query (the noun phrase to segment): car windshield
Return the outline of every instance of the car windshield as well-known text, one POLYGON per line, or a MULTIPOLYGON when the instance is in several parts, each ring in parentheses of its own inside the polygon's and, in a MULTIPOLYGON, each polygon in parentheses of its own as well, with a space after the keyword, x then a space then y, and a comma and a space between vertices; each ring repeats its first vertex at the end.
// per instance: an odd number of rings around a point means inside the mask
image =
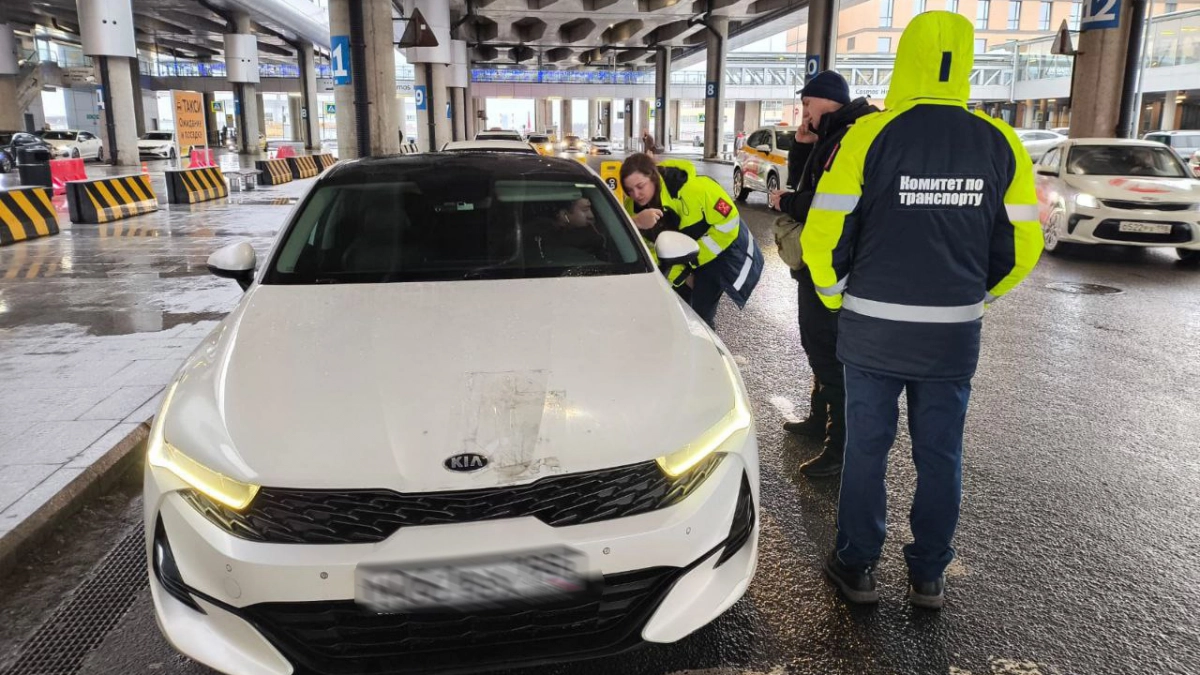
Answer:
POLYGON ((49 140, 72 141, 77 139, 77 132, 63 131, 47 131, 42 134, 42 136, 45 140, 49 140))
POLYGON ((795 141, 796 130, 783 131, 776 131, 776 145, 777 149, 785 152, 791 149, 795 141))
POLYGON ((514 132, 492 131, 482 132, 476 135, 476 140, 522 140, 519 134, 514 132))
POLYGON ((427 162, 376 167, 333 176, 311 193, 288 231, 264 281, 279 284, 368 283, 632 274, 652 269, 607 189, 596 180, 523 164, 518 168, 505 162, 453 161, 442 155, 435 166, 427 162))
POLYGON ((1180 178, 1188 175, 1173 152, 1164 147, 1113 145, 1075 146, 1071 151, 1067 165, 1069 173, 1076 175, 1132 176, 1143 176, 1180 178))
POLYGON ((542 135, 530 135, 527 140, 528 142, 533 143, 545 143, 549 141, 548 136, 542 135))
POLYGON ((172 134, 169 132, 150 132, 143 135, 143 140, 158 141, 172 141, 172 134))
POLYGON ((595 136, 591 138, 591 142, 596 143, 604 143, 608 142, 608 138, 603 136, 595 136))

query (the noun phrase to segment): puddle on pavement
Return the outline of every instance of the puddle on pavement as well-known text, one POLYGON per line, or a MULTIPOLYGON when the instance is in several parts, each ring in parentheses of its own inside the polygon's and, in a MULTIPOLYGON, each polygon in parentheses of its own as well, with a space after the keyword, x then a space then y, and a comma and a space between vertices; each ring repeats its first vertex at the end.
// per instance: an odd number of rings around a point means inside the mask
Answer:
POLYGON ((1060 292, 1072 294, 1091 295, 1118 294, 1124 292, 1119 288, 1096 284, 1069 282, 1055 282, 1047 284, 1047 288, 1060 292))
POLYGON ((178 313, 136 308, 121 311, 105 310, 69 310, 23 314, 15 311, 5 315, 5 322, 14 326, 70 324, 83 328, 89 336, 111 336, 162 332, 180 325, 223 320, 227 312, 192 312, 178 313))

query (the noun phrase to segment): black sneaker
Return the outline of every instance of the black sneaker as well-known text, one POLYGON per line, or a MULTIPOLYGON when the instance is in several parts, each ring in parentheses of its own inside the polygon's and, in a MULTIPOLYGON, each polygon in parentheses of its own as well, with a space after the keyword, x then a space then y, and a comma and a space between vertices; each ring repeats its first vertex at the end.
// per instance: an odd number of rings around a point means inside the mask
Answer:
POLYGON ((910 578, 908 596, 909 600, 914 606, 934 610, 939 610, 943 607, 944 599, 945 576, 943 575, 936 580, 925 582, 918 582, 910 578))
POLYGON ((800 465, 799 471, 810 478, 818 478, 840 476, 843 465, 843 453, 839 450, 831 450, 827 445, 818 456, 800 465))
POLYGON ((823 569, 827 576, 840 590, 850 603, 861 604, 874 604, 879 602, 880 598, 876 585, 873 567, 868 567, 856 570, 843 565, 837 557, 836 552, 831 551, 824 563, 823 569))
POLYGON ((825 419, 816 418, 811 415, 804 420, 796 422, 786 422, 783 426, 785 431, 794 435, 813 438, 823 439, 825 435, 826 421, 825 419))

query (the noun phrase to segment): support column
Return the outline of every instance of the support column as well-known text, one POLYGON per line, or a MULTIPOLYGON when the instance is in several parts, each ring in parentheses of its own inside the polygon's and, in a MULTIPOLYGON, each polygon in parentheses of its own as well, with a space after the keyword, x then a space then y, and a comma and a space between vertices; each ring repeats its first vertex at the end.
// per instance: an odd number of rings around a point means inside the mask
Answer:
POLYGON ((1142 0, 1120 3, 1120 25, 1116 28, 1091 30, 1081 33, 1073 72, 1071 98, 1073 110, 1070 134, 1072 138, 1102 137, 1118 137, 1121 133, 1123 95, 1130 77, 1136 78, 1136 68, 1127 69, 1127 58, 1131 45, 1130 37, 1132 25, 1143 18, 1145 4, 1142 0))
POLYGON ((723 117, 725 104, 724 83, 725 64, 728 50, 728 17, 715 16, 709 18, 707 30, 707 53, 705 115, 704 136, 705 140, 704 157, 710 159, 719 157, 723 135, 723 117))
MULTIPOLYGON (((446 114, 450 94, 448 90, 450 79, 447 66, 451 66, 454 61, 450 32, 450 23, 449 3, 444 0, 404 0, 405 14, 410 17, 414 9, 420 10, 428 28, 435 36, 439 45, 435 47, 409 48, 406 53, 407 61, 414 65, 416 86, 425 88, 425 110, 417 110, 417 131, 418 145, 423 152, 439 149, 452 139, 452 125, 446 114)), ((390 16, 381 19, 381 38, 391 42, 390 16)), ((372 2, 387 11, 390 3, 382 2, 372 2)), ((393 78, 390 69, 387 78, 393 78)))
POLYGON ((305 147, 309 147, 306 141, 304 127, 306 120, 302 119, 304 106, 302 96, 288 96, 288 112, 291 129, 289 141, 304 143, 305 147))
MULTIPOLYGON (((267 138, 267 133, 264 96, 260 91, 255 94, 258 129, 265 139, 267 138)), ((254 143, 258 143, 257 139, 255 139, 254 143)))
POLYGON ((560 101, 560 119, 561 127, 559 131, 559 139, 561 140, 572 133, 572 112, 571 99, 567 98, 560 101))
POLYGON ((669 102, 669 110, 671 130, 669 134, 673 137, 667 140, 671 141, 666 145, 670 150, 672 143, 680 139, 681 129, 680 125, 681 119, 681 106, 679 100, 673 100, 669 102))
POLYGON ((22 116, 22 110, 18 106, 17 88, 19 76, 19 70, 14 32, 8 24, 0 23, 0 128, 11 130, 23 129, 22 116))
POLYGON ((1174 130, 1176 128, 1175 119, 1176 121, 1179 91, 1167 91, 1164 95, 1165 97, 1162 109, 1162 116, 1160 129, 1166 131, 1174 130))
MULTIPOLYGON (((485 128, 485 120, 480 117, 481 113, 486 114, 486 103, 485 99, 477 97, 471 97, 472 103, 470 130, 470 137, 473 138, 481 130, 485 128)), ((535 116, 537 113, 538 105, 535 101, 535 116)))
POLYGON ((657 143, 665 148, 669 147, 668 128, 668 103, 670 99, 670 77, 672 57, 672 50, 670 46, 658 48, 655 63, 655 96, 654 107, 655 111, 654 128, 654 134, 657 143))
POLYGON ((112 164, 137 166, 139 161, 137 146, 137 108, 141 102, 135 99, 131 60, 136 62, 137 54, 134 38, 133 19, 130 0, 76 0, 84 55, 95 57, 97 77, 102 88, 104 107, 104 149, 112 164))
POLYGON ((215 98, 213 92, 202 92, 202 104, 204 108, 205 121, 207 132, 207 141, 210 146, 216 147, 220 145, 220 133, 223 117, 213 112, 213 105, 215 98))
POLYGON ((622 101, 624 120, 624 146, 626 153, 632 153, 637 151, 641 148, 634 141, 635 137, 634 112, 634 99, 627 98, 622 101))
POLYGON ((469 61, 468 50, 466 41, 460 40, 451 40, 452 62, 449 68, 448 83, 452 107, 451 136, 453 140, 466 140, 471 137, 467 134, 467 119, 469 115, 467 108, 467 90, 469 86, 469 61))
MULTIPOLYGON (((654 132, 653 129, 654 125, 650 117, 651 106, 651 102, 640 98, 637 102, 638 138, 639 142, 645 131, 649 131, 653 136, 654 132)), ((659 139, 655 138, 656 144, 659 139)))
POLYGON ((329 0, 330 33, 332 37, 348 37, 350 53, 334 54, 335 68, 342 66, 345 72, 341 75, 349 83, 337 84, 337 73, 334 86, 339 154, 341 159, 399 153, 400 141, 400 112, 396 93, 394 53, 390 3, 365 0, 329 0))
POLYGON ((546 99, 535 98, 534 105, 534 130, 539 133, 543 133, 549 119, 546 99))
POLYGON ((1038 101, 1037 108, 1037 117, 1035 120, 1035 127, 1037 128, 1044 129, 1048 127, 1048 102, 1045 98, 1038 101))
POLYGON ((145 125, 142 87, 140 79, 141 75, 137 57, 129 59, 130 75, 133 90, 136 130, 138 138, 144 135, 146 131, 145 125))
POLYGON ((601 112, 599 118, 601 121, 601 135, 609 139, 610 143, 613 141, 612 137, 613 103, 612 99, 600 102, 601 112))
POLYGON ((833 69, 833 43, 836 34, 835 27, 837 15, 835 8, 837 4, 836 0, 810 0, 808 6, 808 15, 806 53, 806 63, 816 59, 815 68, 810 66, 805 72, 805 82, 823 70, 833 69))
POLYGON ((258 95, 259 71, 257 43, 249 15, 237 12, 234 16, 234 32, 224 35, 227 77, 234 90, 238 145, 239 151, 244 154, 257 154, 261 151, 257 140, 261 129, 260 116, 261 101, 258 95))
POLYGON ((292 123, 302 129, 299 136, 305 143, 305 147, 311 150, 320 150, 320 138, 317 82, 314 51, 313 45, 306 41, 299 43, 298 58, 301 82, 300 116, 292 123))
POLYGON ((1024 111, 1022 127, 1027 128, 1033 128, 1034 124, 1034 102, 1030 100, 1026 100, 1023 105, 1024 111))

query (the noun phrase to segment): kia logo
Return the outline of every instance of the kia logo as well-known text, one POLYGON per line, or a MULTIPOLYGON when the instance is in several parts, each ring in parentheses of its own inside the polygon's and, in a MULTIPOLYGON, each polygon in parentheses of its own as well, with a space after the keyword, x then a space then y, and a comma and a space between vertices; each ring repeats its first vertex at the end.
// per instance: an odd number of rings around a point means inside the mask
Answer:
POLYGON ((488 463, 487 458, 481 455, 473 453, 464 453, 459 455, 451 456, 445 460, 444 465, 447 470, 458 472, 471 472, 480 470, 486 467, 488 463))

